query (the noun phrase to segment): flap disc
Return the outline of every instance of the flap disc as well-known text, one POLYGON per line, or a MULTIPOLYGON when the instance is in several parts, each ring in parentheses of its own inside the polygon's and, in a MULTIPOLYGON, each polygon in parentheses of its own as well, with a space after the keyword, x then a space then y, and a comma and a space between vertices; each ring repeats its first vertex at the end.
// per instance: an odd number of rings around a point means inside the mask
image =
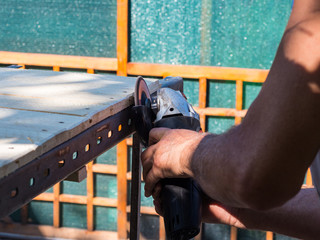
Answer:
POLYGON ((140 76, 137 79, 135 87, 135 92, 134 96, 135 106, 142 105, 146 106, 150 108, 151 108, 151 98, 149 90, 147 85, 144 79, 140 76))

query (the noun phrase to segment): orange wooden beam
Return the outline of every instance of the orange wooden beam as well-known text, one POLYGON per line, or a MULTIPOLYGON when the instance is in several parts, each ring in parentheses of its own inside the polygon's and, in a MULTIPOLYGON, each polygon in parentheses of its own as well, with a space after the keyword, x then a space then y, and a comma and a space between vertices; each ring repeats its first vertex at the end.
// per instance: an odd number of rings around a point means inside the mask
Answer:
POLYGON ((94 165, 93 163, 92 170, 95 173, 109 174, 113 174, 116 175, 118 170, 118 169, 117 165, 101 164, 99 164, 95 163, 94 165))
POLYGON ((230 236, 230 240, 237 240, 237 228, 232 226, 231 227, 230 236))
POLYGON ((264 82, 266 78, 269 71, 268 70, 252 69, 238 68, 222 67, 206 66, 184 65, 155 64, 143 63, 134 63, 132 62, 127 64, 127 73, 131 75, 136 75, 159 76, 159 77, 166 76, 180 76, 186 78, 201 78, 225 80, 238 80, 252 82, 264 82))
POLYGON ((60 71, 60 67, 58 66, 53 66, 53 71, 60 71))
POLYGON ((40 201, 44 201, 53 202, 54 200, 54 195, 53 193, 49 193, 45 192, 41 194, 34 198, 33 200, 40 201))
POLYGON ((117 54, 118 68, 117 75, 123 76, 127 76, 127 71, 128 51, 128 14, 129 10, 128 5, 128 0, 117 0, 117 54))
POLYGON ((117 59, 113 58, 88 57, 81 56, 61 55, 51 54, 29 53, 14 52, 0 51, 0 63, 7 64, 16 64, 18 63, 23 65, 40 66, 45 66, 50 67, 57 66, 67 68, 75 68, 92 69, 110 71, 117 71, 117 59))
POLYGON ((267 233, 266 231, 266 240, 273 240, 273 233, 268 231, 267 233))
MULTIPOLYGON (((236 83, 236 109, 237 111, 241 111, 243 106, 243 81, 237 80, 236 83)), ((242 119, 240 116, 236 116, 235 119, 235 123, 236 125, 241 123, 242 119)))
POLYGON ((311 172, 310 168, 309 168, 306 175, 306 185, 309 186, 313 186, 311 172))
POLYGON ((163 217, 159 217, 159 240, 165 240, 166 238, 165 230, 165 226, 163 217))
POLYGON ((118 238, 121 239, 126 239, 127 237, 127 214, 126 210, 127 204, 127 163, 128 157, 126 139, 124 140, 118 144, 117 149, 117 161, 118 171, 117 175, 118 193, 118 208, 117 206, 118 214, 118 221, 117 219, 118 227, 118 238))
MULTIPOLYGON (((117 173, 118 195, 118 204, 117 208, 118 214, 118 218, 117 222, 118 226, 118 239, 127 239, 127 209, 126 211, 127 203, 127 162, 128 156, 127 149, 126 140, 124 140, 117 145, 117 173)), ((128 20, 129 6, 128 0, 117 0, 117 62, 118 64, 117 75, 122 76, 127 76, 128 47, 128 20)))
POLYGON ((95 70, 91 68, 88 68, 87 71, 87 73, 92 74, 96 73, 95 72, 95 70))
POLYGON ((93 200, 93 205, 96 206, 114 207, 117 207, 118 203, 118 200, 116 199, 101 197, 94 197, 93 200))
MULTIPOLYGON (((199 78, 199 108, 203 109, 206 108, 207 100, 207 79, 203 77, 199 78)), ((203 132, 207 131, 206 130, 206 115, 204 114, 200 114, 200 124, 203 132)))
POLYGON ((211 107, 204 108, 194 107, 194 108, 200 115, 203 114, 207 116, 211 116, 226 117, 244 117, 247 111, 248 110, 238 110, 230 108, 209 108, 211 107))
POLYGON ((94 213, 93 206, 94 188, 93 171, 92 169, 93 163, 92 161, 87 164, 87 227, 88 231, 93 231, 94 229, 94 213))
POLYGON ((60 204, 59 200, 60 192, 60 182, 53 186, 53 193, 54 197, 53 202, 53 226, 57 228, 60 227, 60 204))

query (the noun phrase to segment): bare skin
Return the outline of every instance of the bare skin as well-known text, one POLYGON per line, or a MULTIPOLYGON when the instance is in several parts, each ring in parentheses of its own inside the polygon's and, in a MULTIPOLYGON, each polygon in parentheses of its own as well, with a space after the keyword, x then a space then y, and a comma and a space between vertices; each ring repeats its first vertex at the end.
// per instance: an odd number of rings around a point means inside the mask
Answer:
MULTIPOLYGON (((254 213, 262 214, 262 225, 257 228, 281 232, 278 227, 272 226, 270 217, 286 217, 291 219, 288 211, 287 215, 275 214, 272 209, 280 211, 287 211, 280 206, 286 207, 291 202, 303 204, 295 198, 303 196, 299 192, 307 169, 310 165, 320 147, 320 16, 320 0, 295 0, 294 7, 289 21, 268 76, 258 96, 249 109, 241 124, 221 135, 204 134, 183 130, 153 129, 150 133, 150 146, 142 155, 143 173, 145 181, 145 190, 146 196, 153 196, 156 200, 156 206, 160 188, 158 182, 161 178, 176 177, 190 177, 195 178, 206 194, 212 199, 231 209, 247 209, 240 211, 243 218, 247 213, 248 219, 254 213)), ((209 204, 208 213, 217 218, 219 222, 223 222, 224 214, 217 216, 212 204, 209 204)), ((298 221, 290 227, 301 230, 295 225, 310 223, 305 219, 292 218, 298 221)), ((301 207, 307 212, 308 206, 300 205, 295 210, 294 206, 289 206, 293 216, 301 207)), ((319 219, 320 211, 311 211, 314 218, 319 219)), ((286 225, 282 224, 283 229, 289 229, 286 225)), ((249 224, 242 227, 255 227, 249 224)), ((279 222, 276 218, 271 221, 279 222)), ((295 231, 296 236, 302 237, 295 231)), ((319 229, 314 231, 319 234, 319 229)))
POLYGON ((280 207, 265 211, 258 211, 250 209, 240 208, 232 208, 210 200, 205 204, 206 208, 203 211, 203 221, 209 223, 219 223, 226 224, 240 228, 262 230, 267 231, 271 231, 297 238, 306 239, 319 239, 320 229, 319 230, 320 213, 320 203, 318 194, 314 188, 308 189, 301 189, 299 193, 293 198, 280 207))

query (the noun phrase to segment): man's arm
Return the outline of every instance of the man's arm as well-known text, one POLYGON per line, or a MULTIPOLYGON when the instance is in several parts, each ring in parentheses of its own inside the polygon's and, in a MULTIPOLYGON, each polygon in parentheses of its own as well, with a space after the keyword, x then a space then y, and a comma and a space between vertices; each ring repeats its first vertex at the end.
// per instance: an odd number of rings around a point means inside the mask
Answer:
POLYGON ((261 212, 248 209, 239 209, 227 207, 217 203, 208 204, 204 210, 203 208, 203 221, 210 223, 221 223, 231 225, 239 228, 254 229, 258 230, 271 231, 293 237, 304 239, 318 239, 320 235, 320 230, 319 226, 320 218, 320 204, 319 197, 316 190, 313 187, 308 189, 301 189, 297 195, 282 206, 271 210, 261 212))
POLYGON ((221 135, 200 134, 184 130, 171 130, 155 129, 151 131, 150 136, 151 144, 156 143, 143 153, 142 158, 144 172, 146 196, 151 195, 156 184, 160 178, 169 177, 192 177, 196 179, 208 196, 218 201, 235 207, 250 208, 258 210, 268 209, 281 205, 298 193, 307 169, 313 160, 320 146, 320 44, 320 14, 318 10, 320 6, 320 1, 314 0, 296 0, 289 23, 281 42, 269 74, 257 98, 250 107, 244 120, 240 125, 221 135))
MULTIPOLYGON (((216 199, 232 205, 258 209, 266 209, 280 205, 295 195, 299 190, 304 178, 305 172, 313 160, 320 146, 320 44, 320 34, 318 30, 320 26, 320 12, 311 12, 305 16, 298 11, 304 17, 299 20, 295 14, 291 15, 294 23, 290 21, 279 47, 277 54, 266 81, 259 95, 253 103, 241 125, 220 136, 206 136, 200 143, 192 158, 192 169, 196 178, 207 193, 216 199), (209 187, 208 181, 215 186, 209 187)), ((320 1, 305 1, 306 5, 311 2, 320 4, 320 1)), ((299 4, 304 1, 295 1, 299 4)))

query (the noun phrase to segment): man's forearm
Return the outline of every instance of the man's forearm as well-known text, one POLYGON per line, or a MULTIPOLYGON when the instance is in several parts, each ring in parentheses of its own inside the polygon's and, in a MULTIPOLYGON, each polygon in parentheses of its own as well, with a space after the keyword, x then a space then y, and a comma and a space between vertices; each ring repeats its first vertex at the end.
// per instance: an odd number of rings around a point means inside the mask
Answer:
POLYGON ((282 206, 268 211, 256 211, 245 209, 240 210, 239 215, 239 220, 248 228, 275 232, 293 237, 305 239, 318 239, 320 235, 320 230, 319 226, 320 220, 320 201, 317 192, 313 187, 309 189, 301 189, 297 195, 282 206))

